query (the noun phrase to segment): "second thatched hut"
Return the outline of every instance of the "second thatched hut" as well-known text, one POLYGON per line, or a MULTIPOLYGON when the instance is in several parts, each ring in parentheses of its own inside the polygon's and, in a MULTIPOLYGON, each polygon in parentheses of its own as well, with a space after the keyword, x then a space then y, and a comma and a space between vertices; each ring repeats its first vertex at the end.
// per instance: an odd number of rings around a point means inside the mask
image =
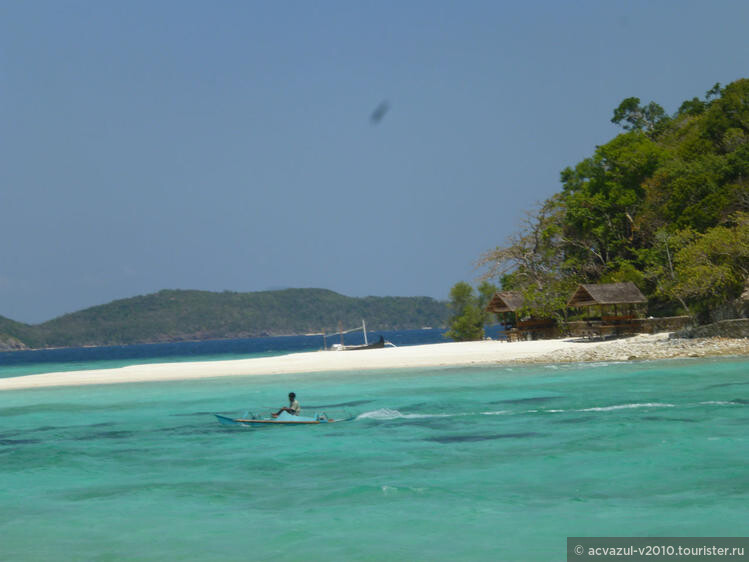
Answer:
POLYGON ((525 304, 524 297, 520 292, 497 292, 487 306, 487 310, 496 314, 505 326, 508 340, 513 341, 529 339, 542 339, 558 337, 559 331, 556 320, 552 318, 541 318, 530 316, 524 316, 520 313, 525 304))

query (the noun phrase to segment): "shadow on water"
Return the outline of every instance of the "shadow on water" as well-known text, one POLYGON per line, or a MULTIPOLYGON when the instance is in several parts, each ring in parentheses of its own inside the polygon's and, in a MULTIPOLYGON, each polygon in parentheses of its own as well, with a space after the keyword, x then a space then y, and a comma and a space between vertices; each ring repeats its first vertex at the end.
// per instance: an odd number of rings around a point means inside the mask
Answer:
POLYGON ((0 408, 0 417, 6 417, 30 414, 59 413, 79 413, 83 411, 120 411, 134 409, 139 409, 143 405, 137 402, 119 402, 116 404, 103 404, 97 405, 91 404, 57 403, 35 404, 34 405, 0 408))
POLYGON ((73 492, 61 494, 63 498, 73 501, 85 501, 95 499, 111 498, 130 495, 151 494, 155 492, 170 495, 219 498, 224 497, 240 497, 247 496, 252 494, 244 482, 218 482, 208 481, 202 482, 195 482, 168 483, 158 482, 142 482, 131 484, 91 487, 73 492))
POLYGON ((119 431, 109 431, 94 433, 89 434, 81 436, 71 438, 71 440, 76 441, 91 441, 101 439, 123 439, 131 437, 136 434, 131 431, 125 431, 121 430, 119 431))
POLYGON ((0 433, 0 440, 20 435, 26 432, 16 430, 14 431, 6 431, 2 433, 0 433))
POLYGON ((238 429, 250 429, 252 428, 233 427, 223 426, 217 422, 206 425, 191 425, 175 426, 154 430, 158 433, 170 433, 180 435, 200 435, 220 433, 229 433, 238 429))
POLYGON ((534 397, 502 400, 489 402, 489 404, 519 404, 536 403, 540 403, 562 398, 561 396, 546 396, 542 397, 534 397))
POLYGON ((400 406, 400 409, 406 411, 419 411, 425 408, 433 408, 435 404, 428 402, 421 401, 423 402, 410 403, 400 406))
POLYGON ((594 420, 594 417, 590 416, 586 416, 584 417, 579 417, 555 420, 555 422, 553 423, 569 424, 586 423, 594 420))
MULTIPOLYGON (((4 440, 13 437, 38 433, 46 433, 52 431, 60 431, 72 429, 88 429, 100 427, 105 427, 115 425, 111 422, 100 422, 95 424, 81 425, 67 425, 55 426, 47 425, 25 430, 17 430, 0 433, 0 444, 4 440)), ((39 439, 22 439, 20 440, 15 440, 15 442, 23 443, 32 442, 43 442, 39 439)))
POLYGON ((52 426, 48 425, 29 430, 31 432, 38 432, 55 431, 71 429, 93 428, 113 426, 116 423, 112 422, 98 422, 93 424, 79 425, 70 425, 52 426))
POLYGON ((521 439, 531 437, 536 437, 543 436, 544 434, 533 432, 524 432, 520 433, 499 434, 483 435, 479 434, 471 435, 466 435, 446 436, 434 437, 423 439, 427 441, 442 443, 448 443, 469 442, 504 439, 521 439))
POLYGON ((390 420, 386 420, 380 423, 386 426, 394 427, 403 426, 413 427, 414 426, 427 428, 432 430, 436 430, 448 428, 455 424, 444 418, 419 418, 415 419, 411 418, 399 418, 401 419, 390 420))
POLYGON ((660 416, 644 416, 640 419, 651 421, 664 421, 687 422, 699 422, 700 420, 689 418, 680 418, 660 416))
POLYGON ((37 439, 0 439, 0 446, 12 446, 30 444, 35 444, 43 442, 37 439))
POLYGON ((705 387, 705 389, 717 388, 733 386, 738 386, 749 385, 749 382, 740 382, 736 383, 732 382, 733 383, 723 383, 710 385, 705 387))

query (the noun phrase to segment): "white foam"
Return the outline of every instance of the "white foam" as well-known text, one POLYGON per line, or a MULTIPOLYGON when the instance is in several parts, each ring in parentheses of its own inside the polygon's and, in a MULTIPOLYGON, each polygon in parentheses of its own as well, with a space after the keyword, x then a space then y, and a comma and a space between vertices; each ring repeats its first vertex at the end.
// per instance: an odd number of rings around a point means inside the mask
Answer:
POLYGON ((382 420, 395 419, 403 416, 402 414, 396 410, 392 410, 384 408, 377 410, 363 413, 358 415, 356 419, 375 419, 382 420))
POLYGON ((482 415, 500 415, 505 414, 510 412, 507 410, 500 410, 498 411, 491 411, 481 412, 482 415))
POLYGON ((575 410, 578 411, 584 412, 591 411, 610 411, 624 409, 644 408, 659 407, 673 407, 676 405, 665 403, 635 403, 631 404, 626 404, 603 407, 595 407, 583 409, 575 410))
POLYGON ((360 414, 356 419, 392 420, 393 419, 411 419, 434 418, 454 417, 470 414, 404 414, 397 410, 384 408, 360 414))
POLYGON ((400 487, 388 485, 383 485, 379 487, 384 495, 392 495, 396 494, 400 492, 409 492, 417 494, 423 494, 429 489, 425 487, 400 487))

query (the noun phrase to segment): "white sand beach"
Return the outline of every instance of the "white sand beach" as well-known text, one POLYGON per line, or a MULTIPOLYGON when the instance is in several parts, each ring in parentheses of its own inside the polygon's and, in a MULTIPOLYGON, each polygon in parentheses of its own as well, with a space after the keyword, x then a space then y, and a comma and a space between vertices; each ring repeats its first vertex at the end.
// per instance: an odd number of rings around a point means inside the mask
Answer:
POLYGON ((576 339, 566 339, 512 342, 496 341, 458 342, 356 351, 324 351, 300 353, 272 357, 234 360, 136 365, 113 369, 60 372, 30 375, 0 379, 0 391, 47 387, 180 380, 234 376, 266 375, 336 371, 367 371, 391 369, 483 365, 514 363, 545 363, 595 361, 618 361, 723 355, 749 355, 749 339, 708 338, 698 339, 669 339, 669 334, 664 333, 604 341, 591 341, 576 339))

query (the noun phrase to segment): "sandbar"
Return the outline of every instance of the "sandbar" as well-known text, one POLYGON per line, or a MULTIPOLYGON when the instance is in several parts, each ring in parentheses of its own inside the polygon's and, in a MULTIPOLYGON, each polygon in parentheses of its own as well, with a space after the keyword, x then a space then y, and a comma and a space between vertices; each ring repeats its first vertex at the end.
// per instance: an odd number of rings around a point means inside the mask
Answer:
POLYGON ((73 371, 27 375, 0 379, 0 391, 47 387, 187 380, 233 376, 268 375, 344 371, 352 372, 361 371, 490 365, 520 363, 548 363, 594 361, 620 361, 727 355, 749 356, 749 339, 708 338, 698 339, 670 339, 666 333, 603 341, 591 341, 573 338, 514 342, 498 341, 455 342, 354 351, 324 351, 297 353, 271 357, 226 360, 134 365, 111 369, 73 371))

